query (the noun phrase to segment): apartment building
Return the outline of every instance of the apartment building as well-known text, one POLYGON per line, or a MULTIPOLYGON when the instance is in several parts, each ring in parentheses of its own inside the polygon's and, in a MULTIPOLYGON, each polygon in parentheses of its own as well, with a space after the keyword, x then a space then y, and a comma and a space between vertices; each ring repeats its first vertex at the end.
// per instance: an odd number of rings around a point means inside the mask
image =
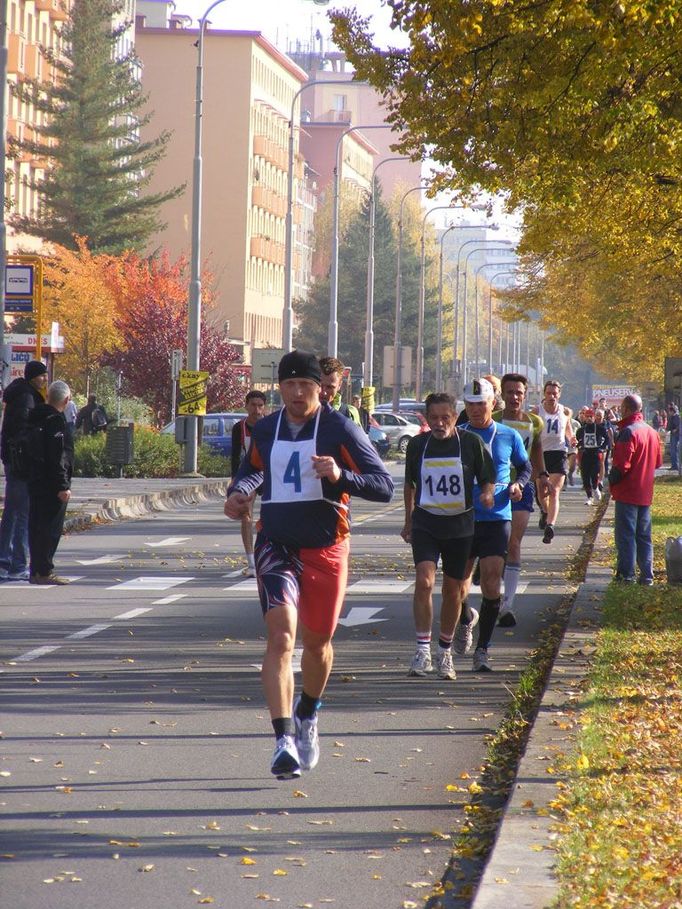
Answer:
MULTIPOLYGON (((362 126, 387 127, 373 129, 369 135, 375 149, 374 168, 386 159, 398 157, 398 153, 390 147, 396 143, 398 136, 386 125, 386 111, 381 97, 375 88, 365 83, 354 81, 355 74, 341 51, 308 47, 297 41, 295 48, 288 50, 291 58, 308 73, 310 81, 320 83, 305 94, 302 118, 314 122, 343 124, 345 128, 352 126, 362 126)), ((408 160, 393 160, 380 168, 378 176, 385 198, 389 198, 398 188, 405 190, 421 183, 422 163, 408 160)))
MULTIPOLYGON (((282 345, 289 124, 294 96, 306 79, 305 73, 257 32, 221 31, 208 27, 204 39, 203 136, 202 259, 214 276, 218 308, 212 315, 218 324, 229 323, 229 338, 244 341, 247 361, 250 348, 282 345)), ((172 130, 165 158, 157 165, 150 188, 152 192, 186 180, 186 193, 165 205, 160 215, 168 225, 151 240, 150 249, 166 246, 172 256, 189 255, 191 246, 192 183, 195 134, 195 82, 198 30, 187 27, 186 18, 174 14, 169 3, 164 27, 151 27, 141 13, 145 3, 139 3, 136 27, 136 49, 142 64, 142 81, 154 114, 152 130, 172 130)), ((310 240, 315 204, 312 183, 298 149, 298 129, 295 138, 294 272, 292 276, 295 297, 306 291, 309 281, 310 240)), ((158 22, 158 5, 153 11, 158 22)))
MULTIPOLYGON (((61 43, 60 31, 71 5, 70 0, 10 0, 7 12, 8 45, 7 82, 5 89, 6 131, 7 137, 31 140, 36 126, 42 125, 44 114, 36 110, 32 104, 20 101, 11 90, 10 86, 30 77, 51 82, 54 78, 54 68, 47 61, 41 51, 41 45, 59 54, 61 43)), ((28 185, 34 178, 41 179, 48 164, 46 160, 27 153, 20 153, 15 157, 8 158, 6 163, 5 192, 9 214, 36 215, 39 203, 38 193, 28 185)), ((41 244, 40 240, 16 233, 11 227, 7 230, 7 252, 11 254, 23 250, 37 250, 41 244)))

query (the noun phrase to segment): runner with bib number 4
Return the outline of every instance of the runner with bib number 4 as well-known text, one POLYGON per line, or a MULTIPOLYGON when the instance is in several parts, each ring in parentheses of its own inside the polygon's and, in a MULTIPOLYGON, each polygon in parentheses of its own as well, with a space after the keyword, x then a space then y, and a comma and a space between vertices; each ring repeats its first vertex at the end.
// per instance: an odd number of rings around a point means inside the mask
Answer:
POLYGON ((281 358, 278 374, 284 408, 260 420, 253 426, 251 445, 226 495, 225 514, 236 520, 248 509, 253 492, 262 484, 262 504, 254 553, 259 596, 267 631, 267 645, 262 670, 262 681, 276 740, 270 771, 279 779, 293 779, 319 762, 318 712, 333 662, 332 640, 345 595, 348 567, 350 523, 349 504, 351 494, 375 502, 390 502, 394 483, 363 430, 319 399, 321 375, 319 362, 313 354, 295 350, 281 358), (293 650, 299 625, 302 639, 302 691, 294 704, 293 650))

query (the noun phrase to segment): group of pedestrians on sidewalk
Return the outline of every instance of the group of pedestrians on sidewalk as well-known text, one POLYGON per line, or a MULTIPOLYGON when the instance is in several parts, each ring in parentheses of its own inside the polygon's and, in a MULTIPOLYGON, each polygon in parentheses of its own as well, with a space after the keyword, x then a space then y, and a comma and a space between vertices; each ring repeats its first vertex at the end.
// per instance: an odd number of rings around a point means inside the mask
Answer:
POLYGON ((0 445, 0 452, 5 473, 5 490, 3 512, 0 524, 0 580, 25 581, 35 584, 63 585, 69 582, 54 572, 54 556, 61 538, 70 491, 73 466, 73 435, 68 427, 64 413, 71 399, 69 386, 63 381, 54 381, 47 388, 47 368, 40 360, 33 360, 26 364, 23 378, 17 378, 7 386, 3 394, 4 409, 0 445))

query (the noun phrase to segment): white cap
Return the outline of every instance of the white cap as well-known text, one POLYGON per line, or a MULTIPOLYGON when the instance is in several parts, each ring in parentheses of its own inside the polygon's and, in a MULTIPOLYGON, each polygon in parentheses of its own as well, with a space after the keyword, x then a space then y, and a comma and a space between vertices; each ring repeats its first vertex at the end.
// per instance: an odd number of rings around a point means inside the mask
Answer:
POLYGON ((463 398, 466 403, 477 403, 494 400, 495 394, 493 386, 488 380, 482 378, 480 379, 474 379, 464 387, 463 398))

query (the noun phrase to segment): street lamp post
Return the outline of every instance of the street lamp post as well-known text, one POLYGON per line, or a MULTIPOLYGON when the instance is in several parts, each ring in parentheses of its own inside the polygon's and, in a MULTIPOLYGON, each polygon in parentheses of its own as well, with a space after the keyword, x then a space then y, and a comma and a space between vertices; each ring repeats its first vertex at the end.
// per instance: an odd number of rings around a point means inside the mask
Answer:
POLYGON ((343 131, 336 143, 333 196, 332 257, 330 275, 330 311, 328 331, 328 355, 334 357, 338 356, 338 273, 339 251, 339 226, 341 151, 345 137, 356 130, 383 129, 390 129, 389 124, 369 124, 352 126, 343 131))
MULTIPOLYGON (((466 254, 464 268, 464 289, 463 312, 462 374, 462 384, 465 385, 468 377, 467 361, 468 347, 468 326, 467 322, 468 310, 467 302, 468 292, 468 261, 471 256, 479 252, 490 250, 491 245, 484 245, 471 250, 466 254)), ((497 248, 502 249, 509 246, 513 246, 512 241, 498 240, 490 240, 488 244, 497 244, 497 248)), ((460 254, 464 247, 473 243, 485 243, 488 241, 482 240, 473 240, 463 244, 460 248, 460 254)), ((459 254, 457 272, 459 277, 459 254)))
MULTIPOLYGON (((195 371, 199 370, 200 363, 201 289, 200 268, 201 246, 202 181, 202 116, 203 94, 203 49, 207 18, 211 11, 225 0, 215 0, 204 13, 199 22, 198 56, 196 74, 195 119, 195 140, 193 174, 191 255, 191 274, 189 299, 187 343, 187 369, 195 371)), ((198 437, 198 415, 187 416, 187 440, 184 450, 184 475, 195 475, 197 471, 198 437)))
MULTIPOLYGON (((441 210, 465 210, 468 206, 451 204, 447 206, 436 206, 428 210, 423 217, 420 238, 420 277, 416 368, 415 395, 417 400, 421 400, 422 391, 424 360, 424 338, 425 298, 425 230, 427 218, 434 212, 441 210)), ((442 348, 442 282, 443 260, 443 247, 441 241, 440 250, 440 272, 439 295, 438 329, 436 367, 436 387, 440 388, 442 380, 441 368, 442 348)), ((451 225, 445 232, 446 234, 450 230, 463 225, 451 225)))
POLYGON ((408 196, 414 192, 421 192, 429 186, 426 182, 406 190, 401 199, 399 213, 397 261, 394 338, 394 360, 392 406, 394 411, 399 411, 399 406, 401 383, 401 329, 402 307, 402 283, 401 270, 404 203, 408 196))
MULTIPOLYGON (((515 270, 505 270, 496 273, 489 279, 489 298, 488 302, 489 324, 488 352, 489 370, 492 374, 493 370, 492 357, 492 348, 493 344, 492 339, 492 326, 493 306, 492 302, 493 294, 493 285, 495 280, 499 277, 504 275, 515 274, 515 270)), ((499 357, 500 365, 502 362, 502 332, 500 329, 499 334, 499 357)))
POLYGON ((374 334, 373 329, 374 307, 375 228, 376 202, 375 196, 376 190, 376 176, 379 169, 386 164, 397 161, 410 160, 408 156, 394 156, 382 160, 374 167, 371 184, 371 190, 369 200, 369 243, 367 277, 365 348, 365 358, 363 374, 363 383, 365 387, 371 387, 373 383, 374 334))
MULTIPOLYGON (((475 276, 475 349, 476 361, 478 364, 480 353, 479 349, 480 343, 480 326, 478 296, 478 275, 485 268, 516 264, 516 259, 491 263, 484 263, 476 269, 475 276)), ((492 373, 492 312, 490 312, 488 356, 488 371, 492 373)), ((490 296, 490 305, 492 300, 490 296)))
MULTIPOLYGON (((287 205, 285 225, 285 259, 284 292, 283 331, 282 348, 287 352, 291 351, 293 344, 293 222, 295 127, 294 121, 295 107, 300 96, 305 90, 320 85, 339 85, 338 80, 319 80, 306 83, 294 94, 291 105, 291 113, 289 123, 287 192, 287 205)), ((363 82, 354 82, 353 84, 367 84, 363 82)))
POLYGON ((442 383, 442 345, 443 313, 443 275, 444 253, 443 246, 445 238, 449 232, 457 228, 459 225, 450 225, 441 235, 440 239, 439 264, 439 298, 437 324, 436 367, 436 373, 435 377, 436 391, 440 391, 442 383))

